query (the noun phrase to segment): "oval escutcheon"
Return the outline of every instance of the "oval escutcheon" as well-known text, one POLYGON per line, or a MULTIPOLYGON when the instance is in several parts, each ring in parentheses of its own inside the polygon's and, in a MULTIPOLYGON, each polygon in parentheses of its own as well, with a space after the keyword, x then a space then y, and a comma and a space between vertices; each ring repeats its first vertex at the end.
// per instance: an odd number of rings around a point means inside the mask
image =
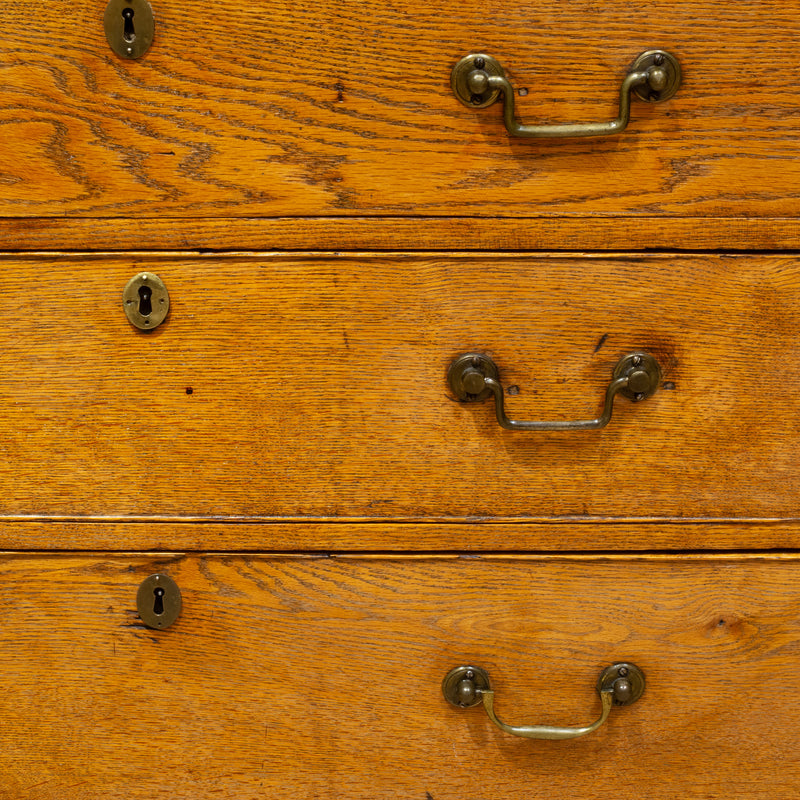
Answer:
POLYGON ((154 36, 155 23, 152 8, 147 0, 110 0, 106 8, 104 19, 104 26, 107 40, 113 51, 122 58, 135 59, 144 55, 151 46, 154 36))

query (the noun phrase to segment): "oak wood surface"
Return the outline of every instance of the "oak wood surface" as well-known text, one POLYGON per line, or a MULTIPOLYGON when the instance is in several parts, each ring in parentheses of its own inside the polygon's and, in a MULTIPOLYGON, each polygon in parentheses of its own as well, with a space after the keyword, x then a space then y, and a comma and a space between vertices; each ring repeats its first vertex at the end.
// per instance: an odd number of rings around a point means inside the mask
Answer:
MULTIPOLYGON (((599 519, 796 518, 800 477, 796 468, 800 411, 794 392, 800 365, 790 344, 798 326, 800 275, 795 258, 783 256, 574 257, 358 255, 234 256, 134 255, 4 258, 0 282, 0 338, 6 366, 0 388, 5 430, 0 440, 2 516, 159 518, 184 517, 202 521, 331 518, 375 521, 594 518, 599 519), (663 386, 654 397, 637 405, 619 397, 612 423, 604 431, 551 434, 510 433, 497 427, 491 403, 463 404, 452 399, 444 376, 452 358, 471 349, 492 354, 498 365, 512 417, 581 419, 595 414, 617 358, 634 348, 652 352, 663 365, 663 386), (159 273, 171 291, 170 317, 158 330, 146 335, 129 326, 119 296, 128 278, 142 269, 159 273)), ((597 550, 589 527, 583 545, 597 550)))
POLYGON ((563 2, 550 0, 514 4, 467 0, 449 9, 416 0, 401 4, 348 0, 301 5, 286 1, 197 0, 190 9, 174 0, 155 3, 156 35, 152 50, 135 63, 117 58, 106 44, 102 21, 106 0, 11 0, 3 5, 0 51, 0 213, 5 216, 131 216, 460 215, 616 214, 655 216, 797 216, 800 179, 797 139, 796 47, 800 26, 794 5, 779 0, 726 3, 692 0, 635 6, 625 0, 563 2), (634 103, 631 127, 619 136, 587 140, 521 141, 508 138, 498 105, 481 111, 461 106, 448 83, 452 64, 469 52, 486 51, 500 60, 517 90, 520 119, 527 122, 595 121, 614 117, 619 84, 636 55, 655 46, 677 54, 685 80, 677 96, 665 104, 634 103))
POLYGON ((786 548, 800 549, 800 519, 671 519, 667 521, 642 518, 613 519, 585 516, 568 518, 456 520, 421 519, 404 521, 373 519, 308 518, 291 521, 235 518, 229 519, 139 518, 136 522, 128 518, 88 517, 62 518, 49 514, 40 518, 0 516, 0 549, 77 551, 152 550, 156 551, 183 550, 254 551, 313 552, 438 552, 535 551, 550 552, 589 551, 762 551, 786 548))
POLYGON ((603 251, 800 250, 800 220, 793 218, 737 218, 581 217, 514 219, 488 216, 463 218, 414 217, 410 218, 331 217, 289 218, 206 218, 197 220, 174 217, 121 219, 109 218, 81 219, 70 218, 0 219, 0 251, 132 251, 155 250, 252 251, 296 250, 455 251, 526 251, 530 250, 603 251))
POLYGON ((4 690, 0 699, 0 797, 4 800, 133 800, 163 796, 188 800, 263 798, 476 800, 547 796, 624 800, 691 798, 793 799, 800 777, 797 716, 800 709, 800 607, 796 587, 798 557, 542 558, 303 558, 110 554, 0 557, 4 690), (443 701, 439 684, 449 668, 474 663, 490 671, 498 714, 514 723, 585 724, 599 713, 595 684, 602 667, 619 660, 631 660, 646 672, 647 690, 634 706, 614 710, 606 726, 584 738, 560 743, 515 739, 493 728, 482 710, 458 711, 443 701), (168 571, 182 589, 183 613, 172 629, 156 632, 143 628, 136 615, 135 596, 140 580, 156 571, 168 571))

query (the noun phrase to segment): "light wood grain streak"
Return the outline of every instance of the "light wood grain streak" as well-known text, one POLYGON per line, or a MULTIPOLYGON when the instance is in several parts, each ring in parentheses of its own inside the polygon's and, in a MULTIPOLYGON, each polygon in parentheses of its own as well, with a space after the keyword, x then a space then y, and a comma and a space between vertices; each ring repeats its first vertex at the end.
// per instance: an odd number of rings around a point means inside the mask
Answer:
POLYGON ((728 558, 641 560, 302 559, 249 556, 110 556, 0 557, 1 607, 5 630, 4 689, 0 702, 3 800, 148 800, 165 792, 177 800, 252 800, 266 796, 294 799, 353 800, 369 797, 409 800, 502 800, 539 794, 602 800, 746 797, 755 800, 793 797, 800 778, 796 697, 800 688, 800 605, 796 588, 799 557, 765 560, 728 558), (439 682, 452 666, 475 663, 490 671, 500 714, 516 722, 584 724, 598 712, 595 680, 603 666, 623 658, 639 665, 648 677, 645 694, 634 707, 615 709, 607 725, 589 737, 568 742, 534 742, 508 737, 492 727, 482 710, 458 711, 443 702, 439 682), (136 618, 135 597, 139 581, 156 571, 167 571, 180 585, 184 601, 182 616, 168 632, 147 631, 136 618))

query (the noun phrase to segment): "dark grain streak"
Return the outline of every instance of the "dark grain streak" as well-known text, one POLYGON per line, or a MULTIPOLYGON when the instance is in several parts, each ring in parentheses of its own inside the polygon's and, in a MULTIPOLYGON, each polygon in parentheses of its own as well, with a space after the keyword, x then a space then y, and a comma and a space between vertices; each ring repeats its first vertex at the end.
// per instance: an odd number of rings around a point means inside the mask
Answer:
POLYGON ((599 339, 595 347, 593 352, 596 354, 603 346, 607 340, 610 334, 604 333, 599 339))

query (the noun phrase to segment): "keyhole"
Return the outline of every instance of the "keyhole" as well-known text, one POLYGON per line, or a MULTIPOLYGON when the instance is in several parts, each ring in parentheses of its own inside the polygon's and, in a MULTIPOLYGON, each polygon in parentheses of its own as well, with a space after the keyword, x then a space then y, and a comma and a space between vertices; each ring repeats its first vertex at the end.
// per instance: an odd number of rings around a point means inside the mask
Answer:
POLYGON ((153 613, 158 616, 162 615, 164 612, 164 607, 163 598, 166 591, 161 587, 156 587, 153 592, 154 594, 154 602, 153 613))
POLYGON ((143 316, 147 316, 151 314, 152 310, 151 298, 152 294, 152 289, 148 286, 144 286, 139 287, 138 292, 140 300, 139 303, 139 313, 143 316))
POLYGON ((133 42, 135 39, 135 32, 133 20, 134 14, 134 8, 125 8, 122 12, 122 16, 124 20, 123 38, 129 43, 133 42))

